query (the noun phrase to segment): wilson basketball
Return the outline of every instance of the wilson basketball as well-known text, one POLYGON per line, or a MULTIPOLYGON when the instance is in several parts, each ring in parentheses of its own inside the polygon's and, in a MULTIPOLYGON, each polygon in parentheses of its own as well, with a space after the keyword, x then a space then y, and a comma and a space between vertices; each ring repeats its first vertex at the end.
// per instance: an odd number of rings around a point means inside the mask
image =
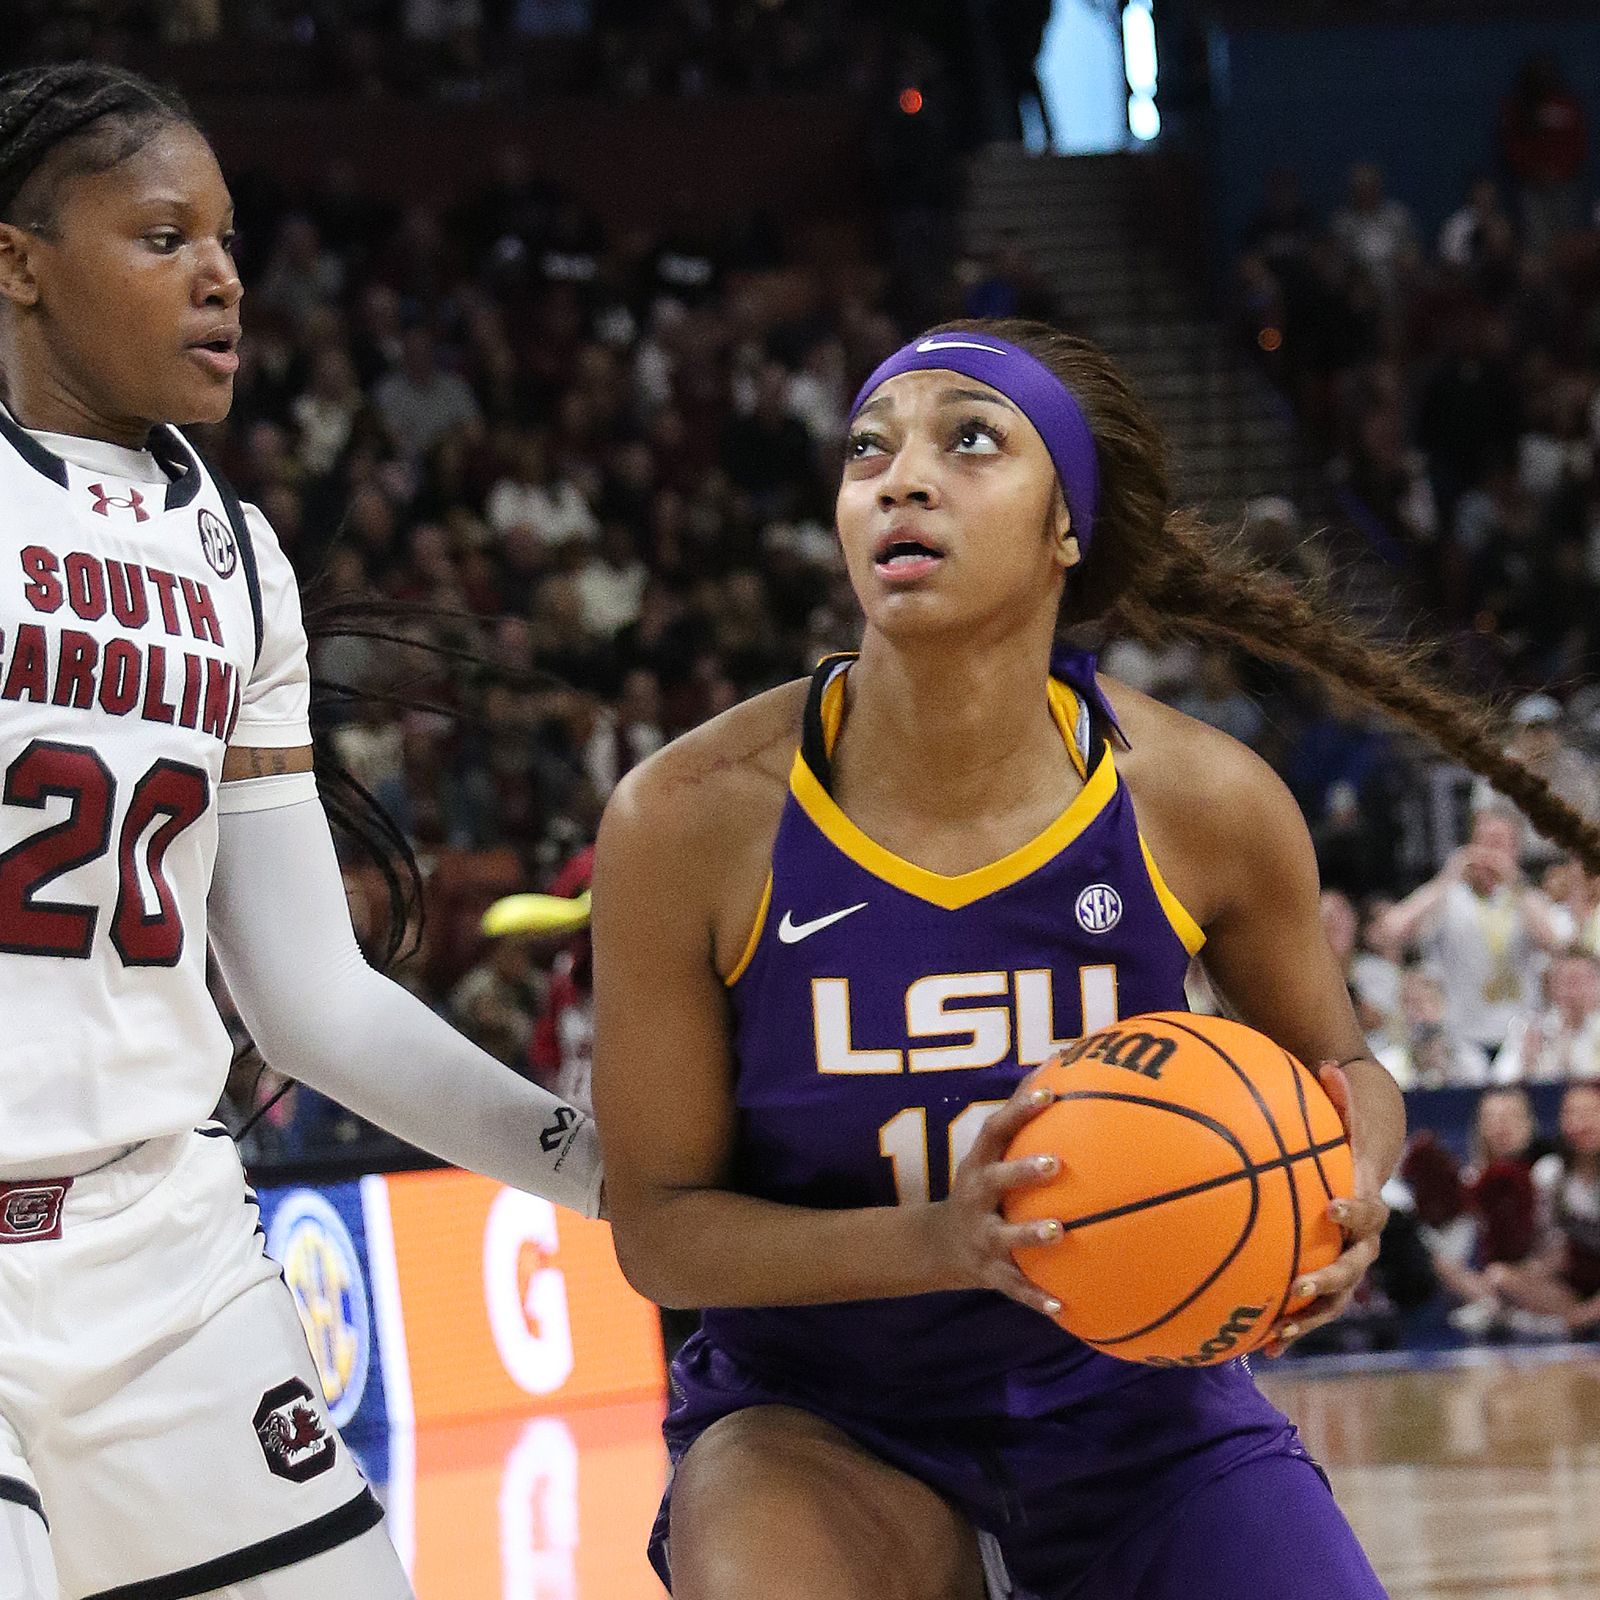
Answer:
POLYGON ((1021 1270, 1063 1303, 1058 1320, 1069 1332, 1108 1354, 1158 1365, 1209 1365, 1256 1349, 1282 1314, 1298 1308, 1290 1289, 1301 1275, 1329 1264, 1342 1250, 1341 1231, 1328 1215, 1329 1200, 1352 1193, 1352 1158, 1338 1113, 1312 1074, 1272 1040, 1234 1021, 1177 1013, 1136 1016, 1078 1041, 1031 1076, 1056 1096, 1013 1140, 1008 1159, 1053 1153, 1062 1165, 1053 1182, 1011 1191, 1004 1208, 1011 1222, 1058 1218, 1067 1230, 1060 1241, 1015 1252, 1021 1270))

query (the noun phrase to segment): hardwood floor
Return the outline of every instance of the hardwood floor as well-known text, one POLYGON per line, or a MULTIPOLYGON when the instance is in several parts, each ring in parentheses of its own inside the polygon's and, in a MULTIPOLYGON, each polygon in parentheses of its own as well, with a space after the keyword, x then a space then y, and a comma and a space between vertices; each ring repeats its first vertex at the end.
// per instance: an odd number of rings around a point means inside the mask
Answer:
POLYGON ((1461 1367, 1338 1375, 1271 1368, 1259 1373, 1263 1387, 1299 1426, 1310 1448, 1330 1473, 1340 1501, 1394 1600, 1592 1600, 1600 1596, 1600 1349, 1558 1359, 1499 1356, 1461 1367))

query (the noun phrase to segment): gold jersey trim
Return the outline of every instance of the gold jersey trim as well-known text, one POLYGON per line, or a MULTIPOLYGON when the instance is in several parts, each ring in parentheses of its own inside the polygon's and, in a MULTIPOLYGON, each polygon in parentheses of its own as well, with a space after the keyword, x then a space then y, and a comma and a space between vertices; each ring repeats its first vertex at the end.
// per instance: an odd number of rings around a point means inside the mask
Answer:
POLYGON ((1142 831, 1139 840, 1145 866, 1158 901, 1174 932, 1191 956, 1195 956, 1206 942, 1205 932, 1169 887, 1159 869, 1142 831))
MULTIPOLYGON (((958 910, 1024 879, 1059 854, 1085 831, 1115 795, 1118 779, 1109 743, 1101 761, 1063 812, 1036 837, 995 862, 959 875, 940 874, 905 860, 871 839, 844 813, 797 752, 791 771, 790 790, 811 821, 840 851, 871 874, 916 897, 947 910, 958 910)), ((1068 687, 1052 679, 1049 685, 1049 707, 1081 777, 1085 763, 1075 739, 1077 698, 1068 687)), ((842 671, 828 684, 821 706, 824 738, 830 752, 842 724, 845 675, 842 671)))
POLYGON ((769 866, 763 890, 751 929, 739 958, 732 969, 723 979, 724 986, 732 988, 744 974, 755 954, 768 917, 773 889, 773 872, 769 866))

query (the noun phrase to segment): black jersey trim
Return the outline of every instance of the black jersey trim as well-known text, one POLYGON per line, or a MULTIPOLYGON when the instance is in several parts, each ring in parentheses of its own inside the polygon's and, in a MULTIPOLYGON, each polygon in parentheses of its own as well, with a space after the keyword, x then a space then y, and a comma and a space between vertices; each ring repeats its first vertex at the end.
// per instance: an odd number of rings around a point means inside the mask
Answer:
MULTIPOLYGON (((840 652, 824 657, 813 672, 803 715, 800 753, 803 761, 825 793, 832 795, 832 765, 823 728, 822 707, 825 694, 841 662, 852 662, 858 658, 856 652, 840 652)), ((1085 782, 1092 776, 1111 749, 1111 742, 1118 732, 1094 695, 1087 695, 1067 682, 1088 710, 1090 729, 1089 748, 1085 753, 1085 782)))
POLYGON ((259 571, 255 549, 242 503, 231 485, 206 461, 205 466, 221 499, 237 542, 251 608, 255 639, 255 659, 258 664, 264 641, 264 615, 259 571))
POLYGON ((841 662, 851 662, 858 658, 854 652, 841 652, 826 656, 819 663, 812 676, 803 716, 800 752, 803 760, 825 793, 832 795, 832 766, 822 723, 822 707, 824 695, 841 662))
POLYGON ((39 1495, 31 1485, 20 1479, 0 1475, 0 1500, 20 1505, 38 1515, 48 1531, 50 1526, 39 1495))
POLYGON ((71 488, 66 462, 34 440, 9 414, 4 408, 0 406, 0 434, 17 452, 28 465, 63 489, 71 488))
POLYGON ((229 1585, 243 1582, 324 1553, 370 1530, 381 1522, 384 1512, 369 1487, 339 1508, 294 1529, 243 1548, 231 1554, 172 1573, 97 1592, 84 1600, 186 1600, 229 1585))
POLYGON ((173 427, 162 425, 152 429, 147 448, 170 478, 164 504, 167 511, 179 509, 191 503, 199 493, 203 477, 196 453, 173 427))

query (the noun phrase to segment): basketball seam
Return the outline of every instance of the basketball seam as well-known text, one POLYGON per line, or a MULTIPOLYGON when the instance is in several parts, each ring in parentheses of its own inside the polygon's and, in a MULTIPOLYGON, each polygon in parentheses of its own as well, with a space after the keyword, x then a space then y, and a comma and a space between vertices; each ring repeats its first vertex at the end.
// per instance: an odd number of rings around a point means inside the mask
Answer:
MULTIPOLYGON (((1313 1151, 1317 1150, 1315 1134, 1310 1124, 1308 1103, 1301 1080, 1301 1070, 1295 1058, 1288 1051, 1283 1051, 1285 1062, 1289 1067, 1307 1140, 1313 1151)), ((1332 1201, 1333 1191, 1319 1154, 1315 1158, 1316 1171, 1327 1198, 1332 1201)), ((1330 1147, 1335 1149, 1340 1140, 1330 1147)))
MULTIPOLYGON (((1074 1090, 1055 1093, 1055 1100, 1101 1099, 1148 1106, 1187 1117, 1214 1131, 1234 1148, 1243 1165, 1238 1176, 1248 1178, 1251 1186, 1250 1210, 1238 1238, 1221 1262, 1185 1297, 1149 1324, 1114 1338, 1094 1341, 1097 1346, 1115 1344, 1141 1337, 1159 1328, 1183 1311, 1209 1289, 1238 1256, 1253 1232, 1260 1208, 1260 1186, 1257 1174, 1252 1170, 1249 1154, 1235 1134, 1221 1122, 1200 1111, 1150 1097, 1120 1091, 1098 1090, 1074 1090)), ((1279 1140, 1280 1152, 1285 1148, 1279 1140)))
POLYGON ((1096 1223, 1114 1219, 1175 1200, 1214 1190, 1253 1175, 1257 1177, 1273 1171, 1286 1170, 1305 1160, 1319 1161, 1321 1154, 1340 1147, 1345 1141, 1341 1138, 1303 1149, 1286 1157, 1258 1163, 1249 1163, 1238 1171, 1217 1176, 1175 1189, 1169 1190, 1099 1212, 1062 1223, 1063 1232, 1070 1232, 1096 1223))
MULTIPOLYGON (((1190 1036, 1209 1048, 1225 1062, 1255 1101, 1269 1128, 1282 1156, 1287 1157, 1287 1148, 1274 1116, 1257 1087, 1228 1053, 1202 1033, 1180 1020, 1179 1014, 1167 1013, 1163 1019, 1169 1026, 1190 1036)), ((1292 1249, 1289 1282, 1269 1323, 1276 1324, 1283 1315, 1292 1296, 1293 1286, 1299 1275, 1303 1232, 1299 1196, 1291 1175, 1287 1183, 1292 1217, 1292 1249)))

